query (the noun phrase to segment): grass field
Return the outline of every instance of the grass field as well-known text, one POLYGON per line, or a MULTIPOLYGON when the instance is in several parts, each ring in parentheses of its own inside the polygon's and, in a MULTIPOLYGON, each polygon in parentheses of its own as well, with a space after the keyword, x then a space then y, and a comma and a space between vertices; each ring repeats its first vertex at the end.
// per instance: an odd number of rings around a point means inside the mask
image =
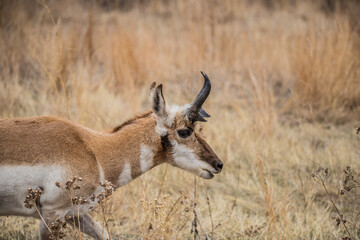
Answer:
MULTIPOLYGON (((106 1, 23 1, 17 0, 0 2, 0 118, 52 115, 63 117, 97 130, 110 129, 133 116, 150 108, 147 101, 149 85, 154 81, 164 84, 164 95, 168 102, 182 104, 192 101, 202 84, 201 70, 207 73, 212 81, 212 91, 204 107, 212 116, 203 126, 206 139, 224 163, 224 171, 211 180, 204 180, 178 169, 165 165, 156 168, 115 192, 109 201, 107 214, 113 239, 342 239, 360 239, 360 190, 354 189, 341 195, 340 190, 344 188, 344 169, 348 166, 360 173, 360 136, 354 130, 360 123, 360 5, 353 1, 244 1, 204 1, 159 1, 106 1), (339 213, 346 219, 345 227, 339 213), (321 167, 327 170, 316 172, 321 167)), ((31 218, 13 217, 0 217, 0 239, 38 239, 39 221, 31 218)), ((101 222, 101 215, 95 211, 92 215, 101 222)), ((70 230, 69 239, 74 237, 70 230)))

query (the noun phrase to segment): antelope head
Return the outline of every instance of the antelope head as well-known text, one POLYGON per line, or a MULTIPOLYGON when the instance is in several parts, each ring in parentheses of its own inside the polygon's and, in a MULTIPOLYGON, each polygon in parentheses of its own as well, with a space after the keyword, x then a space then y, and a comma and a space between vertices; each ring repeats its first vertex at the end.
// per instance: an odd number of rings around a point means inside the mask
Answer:
POLYGON ((205 118, 211 117, 203 110, 202 106, 209 94, 211 89, 211 84, 209 78, 205 73, 201 72, 204 78, 204 84, 199 94, 191 104, 187 104, 183 106, 167 106, 163 95, 161 83, 157 87, 155 81, 150 88, 150 99, 152 106, 153 112, 156 116, 157 125, 156 126, 156 131, 161 137, 162 146, 170 152, 169 157, 164 160, 172 165, 180 168, 206 179, 214 178, 214 174, 218 173, 222 170, 223 164, 211 148, 202 137, 200 132, 196 126, 198 122, 206 122, 205 118))

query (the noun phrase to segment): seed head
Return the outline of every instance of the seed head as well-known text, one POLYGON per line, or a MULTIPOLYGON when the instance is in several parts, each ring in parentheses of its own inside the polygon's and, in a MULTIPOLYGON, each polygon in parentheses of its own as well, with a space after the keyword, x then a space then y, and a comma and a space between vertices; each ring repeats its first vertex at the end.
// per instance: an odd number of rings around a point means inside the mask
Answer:
POLYGON ((28 193, 29 193, 26 197, 24 203, 25 203, 25 207, 30 209, 34 206, 36 206, 36 202, 39 201, 41 194, 43 194, 43 192, 40 188, 36 188, 34 191, 32 188, 28 188, 28 193))

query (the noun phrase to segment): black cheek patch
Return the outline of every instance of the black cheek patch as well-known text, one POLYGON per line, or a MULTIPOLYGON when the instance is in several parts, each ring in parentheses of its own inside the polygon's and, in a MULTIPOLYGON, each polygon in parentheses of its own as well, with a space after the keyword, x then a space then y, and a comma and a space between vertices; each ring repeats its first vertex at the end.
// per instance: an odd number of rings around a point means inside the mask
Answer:
POLYGON ((161 144, 162 146, 164 151, 168 150, 172 146, 168 137, 168 134, 164 136, 161 136, 161 144))

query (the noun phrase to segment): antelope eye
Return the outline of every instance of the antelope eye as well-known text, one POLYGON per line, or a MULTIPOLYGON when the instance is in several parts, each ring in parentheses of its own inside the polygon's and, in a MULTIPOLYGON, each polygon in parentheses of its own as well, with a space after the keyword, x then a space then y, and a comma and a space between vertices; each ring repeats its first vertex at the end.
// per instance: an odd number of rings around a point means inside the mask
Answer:
POLYGON ((183 129, 177 130, 178 135, 182 138, 186 138, 188 137, 192 134, 193 130, 191 129, 185 128, 187 129, 183 129))

